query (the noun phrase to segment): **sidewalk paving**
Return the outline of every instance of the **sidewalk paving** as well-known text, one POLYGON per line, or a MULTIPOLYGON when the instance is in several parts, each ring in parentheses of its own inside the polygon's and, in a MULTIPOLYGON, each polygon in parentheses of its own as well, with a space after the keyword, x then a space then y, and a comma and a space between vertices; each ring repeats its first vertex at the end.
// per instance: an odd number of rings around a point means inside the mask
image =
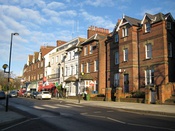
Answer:
MULTIPOLYGON (((110 108, 121 109, 129 111, 134 111, 148 113, 163 115, 167 115, 170 116, 175 117, 175 105, 167 105, 151 104, 135 103, 121 102, 103 101, 90 101, 80 100, 80 104, 77 99, 63 99, 51 98, 54 100, 58 100, 67 102, 77 104, 93 106, 106 107, 110 108)), ((6 123, 14 121, 20 119, 26 117, 16 112, 9 109, 7 113, 5 110, 5 106, 0 103, 0 126, 6 123)))

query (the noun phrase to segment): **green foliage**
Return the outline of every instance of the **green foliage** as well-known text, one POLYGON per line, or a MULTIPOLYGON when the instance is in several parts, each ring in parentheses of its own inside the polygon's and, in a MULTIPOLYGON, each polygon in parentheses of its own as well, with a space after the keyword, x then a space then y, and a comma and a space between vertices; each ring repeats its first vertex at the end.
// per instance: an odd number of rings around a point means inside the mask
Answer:
POLYGON ((133 95, 130 97, 135 98, 145 98, 145 92, 137 91, 130 93, 133 95))

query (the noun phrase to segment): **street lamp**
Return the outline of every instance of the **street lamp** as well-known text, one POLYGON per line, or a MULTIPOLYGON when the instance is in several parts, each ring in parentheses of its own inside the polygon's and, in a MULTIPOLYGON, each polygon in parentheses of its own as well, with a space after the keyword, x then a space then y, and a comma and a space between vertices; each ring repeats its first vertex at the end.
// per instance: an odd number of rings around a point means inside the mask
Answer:
POLYGON ((10 43, 9 65, 5 64, 3 65, 3 68, 5 73, 8 73, 8 85, 7 85, 7 95, 6 95, 6 112, 8 111, 9 85, 10 84, 10 67, 11 67, 12 40, 13 40, 13 35, 19 35, 19 33, 11 33, 11 42, 10 43), (6 69, 8 67, 9 70, 7 72, 6 69), (8 66, 9 66, 9 67, 8 66))

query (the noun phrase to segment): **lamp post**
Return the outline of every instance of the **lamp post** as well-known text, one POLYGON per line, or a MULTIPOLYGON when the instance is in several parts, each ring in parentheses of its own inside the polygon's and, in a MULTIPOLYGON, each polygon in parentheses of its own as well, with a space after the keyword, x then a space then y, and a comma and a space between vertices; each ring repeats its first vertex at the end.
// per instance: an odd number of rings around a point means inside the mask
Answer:
POLYGON ((13 35, 19 35, 19 33, 11 33, 11 42, 10 43, 9 65, 5 64, 3 65, 3 68, 5 73, 8 73, 8 85, 7 85, 7 95, 6 95, 6 112, 8 112, 9 85, 10 85, 10 67, 11 67, 12 40, 13 40, 13 35), (7 72, 6 69, 8 67, 9 70, 7 72), (9 66, 9 67, 8 67, 9 66))

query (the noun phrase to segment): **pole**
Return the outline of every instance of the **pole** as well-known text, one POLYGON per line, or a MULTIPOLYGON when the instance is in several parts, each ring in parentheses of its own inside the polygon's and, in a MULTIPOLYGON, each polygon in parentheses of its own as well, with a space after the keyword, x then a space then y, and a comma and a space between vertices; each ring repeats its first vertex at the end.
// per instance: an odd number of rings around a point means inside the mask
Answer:
POLYGON ((6 99, 6 112, 8 112, 8 105, 9 101, 8 103, 9 99, 9 91, 10 79, 11 65, 11 57, 12 49, 12 45, 13 35, 20 35, 17 33, 11 33, 11 37, 10 48, 9 61, 9 65, 8 78, 7 92, 6 99))
POLYGON ((6 101, 6 112, 8 112, 8 106, 9 92, 10 78, 10 73, 11 69, 10 71, 11 63, 11 59, 12 45, 13 33, 11 33, 11 37, 10 48, 9 61, 9 65, 8 78, 7 92, 6 101))

